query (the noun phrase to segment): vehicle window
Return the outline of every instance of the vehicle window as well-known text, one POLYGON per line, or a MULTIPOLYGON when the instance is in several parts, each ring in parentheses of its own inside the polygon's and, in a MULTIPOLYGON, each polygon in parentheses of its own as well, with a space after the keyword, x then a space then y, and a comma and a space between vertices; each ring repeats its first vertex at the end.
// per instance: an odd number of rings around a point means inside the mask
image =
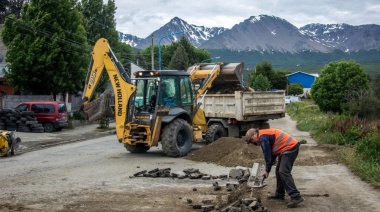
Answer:
POLYGON ((44 113, 54 113, 55 112, 54 105, 50 104, 46 104, 45 106, 44 104, 44 113))
POLYGON ((148 79, 150 80, 138 80, 136 84, 137 88, 136 87, 135 106, 137 106, 138 107, 144 105, 151 105, 149 104, 155 105, 155 102, 151 102, 156 100, 156 93, 157 89, 156 84, 156 80, 152 79, 148 79))
POLYGON ((58 104, 58 111, 59 113, 63 113, 67 112, 67 108, 65 104, 58 104))
POLYGON ((19 105, 19 106, 14 109, 21 112, 23 111, 27 111, 28 105, 24 104, 25 105, 19 105))
POLYGON ((42 104, 32 104, 31 108, 31 112, 32 111, 35 113, 44 113, 44 105, 42 104))
POLYGON ((174 106, 178 106, 177 95, 177 90, 178 86, 177 83, 178 83, 177 79, 179 79, 175 76, 170 76, 172 77, 163 77, 162 79, 160 93, 159 103, 160 105, 164 105, 172 107, 174 106))
POLYGON ((185 77, 180 79, 180 93, 182 104, 183 105, 191 105, 192 103, 192 98, 191 83, 189 78, 187 77, 185 77))

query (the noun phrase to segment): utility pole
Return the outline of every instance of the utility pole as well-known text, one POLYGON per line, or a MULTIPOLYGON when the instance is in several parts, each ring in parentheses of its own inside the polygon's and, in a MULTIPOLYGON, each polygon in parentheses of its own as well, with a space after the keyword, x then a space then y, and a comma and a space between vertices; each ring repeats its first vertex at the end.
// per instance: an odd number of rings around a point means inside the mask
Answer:
POLYGON ((151 70, 154 70, 154 47, 153 43, 154 39, 154 35, 152 33, 152 37, 151 52, 151 62, 152 66, 151 70))

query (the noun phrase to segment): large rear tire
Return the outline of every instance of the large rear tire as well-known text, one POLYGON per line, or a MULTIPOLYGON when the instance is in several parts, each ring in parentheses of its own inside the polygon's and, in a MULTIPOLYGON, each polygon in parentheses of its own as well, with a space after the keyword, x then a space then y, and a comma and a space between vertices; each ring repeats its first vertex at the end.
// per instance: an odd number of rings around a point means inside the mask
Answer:
POLYGON ((209 143, 213 142, 217 140, 222 137, 227 137, 227 132, 225 128, 220 124, 212 124, 208 129, 206 132, 205 137, 206 142, 209 143))
POLYGON ((161 138, 162 147, 163 151, 167 156, 174 157, 181 157, 187 155, 187 153, 191 150, 192 144, 192 138, 193 136, 192 129, 191 125, 184 120, 182 119, 175 119, 172 123, 168 124, 163 130, 161 138))
POLYGON ((143 144, 139 144, 133 145, 126 143, 124 145, 127 151, 131 152, 132 153, 145 153, 151 148, 143 144))

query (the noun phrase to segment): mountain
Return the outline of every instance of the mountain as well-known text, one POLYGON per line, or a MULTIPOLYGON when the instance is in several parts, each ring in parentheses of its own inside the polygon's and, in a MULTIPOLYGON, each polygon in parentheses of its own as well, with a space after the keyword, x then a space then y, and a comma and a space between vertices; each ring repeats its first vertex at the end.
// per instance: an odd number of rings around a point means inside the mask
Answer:
POLYGON ((254 51, 271 52, 291 52, 293 53, 305 51, 309 51, 328 52, 332 50, 317 41, 306 35, 301 33, 296 27, 285 20, 277 17, 264 15, 257 16, 259 17, 252 16, 244 21, 234 26, 229 30, 218 36, 211 38, 200 47, 210 49, 219 49, 242 50, 254 51))
MULTIPOLYGON (((237 51, 256 51, 270 53, 278 52, 289 53, 316 52, 328 53, 337 50, 348 52, 352 52, 362 50, 380 50, 380 25, 366 25, 354 26, 346 24, 308 24, 298 29, 298 28, 287 21, 278 17, 265 15, 258 16, 252 16, 242 22, 235 25, 230 29, 219 27, 208 28, 203 26, 198 26, 190 24, 180 18, 176 17, 160 28, 152 33, 154 36, 154 44, 169 44, 177 40, 183 35, 196 47, 208 49, 225 49, 237 51), (167 36, 169 33, 184 32, 171 36, 167 36)), ((128 34, 119 33, 120 39, 124 42, 129 44, 133 47, 141 49, 149 46, 152 42, 151 35, 145 38, 141 38, 128 34)))
POLYGON ((366 25, 354 26, 346 24, 309 24, 300 28, 300 31, 324 44, 324 45, 329 46, 334 49, 337 49, 346 52, 352 52, 362 50, 372 50, 379 49, 380 45, 380 26, 372 24, 370 25, 366 25))
MULTIPOLYGON (((193 44, 194 46, 198 47, 206 41, 213 37, 217 36, 227 30, 227 28, 219 27, 215 27, 209 28, 202 26, 198 26, 189 24, 185 21, 177 17, 175 17, 169 22, 163 26, 159 29, 153 32, 154 38, 156 40, 155 45, 160 41, 160 45, 172 43, 174 41, 179 40, 181 36, 185 35, 189 42, 193 44), (165 36, 174 32, 174 36, 170 36, 164 37, 165 36), (161 40, 162 37, 166 38, 161 40), (182 32, 184 33, 177 33, 182 32)), ((119 33, 120 39, 124 42, 131 45, 132 47, 141 48, 139 49, 148 47, 152 43, 151 36, 144 38, 139 38, 135 36, 128 34, 119 33)))

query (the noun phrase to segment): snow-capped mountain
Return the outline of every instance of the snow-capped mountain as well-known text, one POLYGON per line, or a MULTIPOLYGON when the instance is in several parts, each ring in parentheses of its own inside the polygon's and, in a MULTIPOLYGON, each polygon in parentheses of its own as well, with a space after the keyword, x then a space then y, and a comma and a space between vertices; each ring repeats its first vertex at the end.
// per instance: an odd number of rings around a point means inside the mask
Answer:
MULTIPOLYGON (((188 23, 180 18, 176 17, 159 29, 153 32, 154 38, 154 44, 169 44, 174 41, 179 40, 181 36, 185 36, 194 46, 209 49, 222 49, 270 52, 287 52, 294 53, 307 51, 318 52, 331 52, 337 49, 348 52, 364 50, 380 49, 380 25, 368 25, 354 26, 346 24, 309 24, 304 26, 299 29, 287 21, 278 17, 265 15, 258 16, 252 16, 242 22, 235 25, 230 29, 219 27, 208 28, 203 26, 196 26, 188 23), (163 39, 159 39, 164 36, 175 32, 183 32, 172 36, 168 36, 163 39)), ((129 44, 133 47, 142 49, 148 47, 152 42, 152 37, 140 38, 127 34, 119 33, 121 40, 129 44)))
MULTIPOLYGON (((165 44, 169 44, 174 41, 179 40, 181 36, 185 36, 194 46, 198 47, 208 40, 218 35, 227 30, 227 28, 219 27, 215 27, 209 28, 202 26, 198 26, 189 24, 185 21, 175 16, 171 21, 152 33, 154 36, 155 43, 165 44), (166 37, 160 41, 159 39, 171 33, 178 33, 171 36, 166 37), (183 32, 179 34, 178 32, 183 32)), ((151 36, 144 38, 139 38, 135 36, 128 34, 119 33, 120 39, 124 42, 131 45, 132 47, 141 48, 145 48, 151 44, 152 40, 151 36)))
POLYGON ((300 28, 300 31, 311 37, 315 38, 327 46, 329 46, 334 49, 338 49, 345 52, 351 52, 361 50, 368 50, 379 49, 380 45, 380 26, 372 24, 370 25, 366 25, 354 26, 346 24, 309 24, 300 28))

